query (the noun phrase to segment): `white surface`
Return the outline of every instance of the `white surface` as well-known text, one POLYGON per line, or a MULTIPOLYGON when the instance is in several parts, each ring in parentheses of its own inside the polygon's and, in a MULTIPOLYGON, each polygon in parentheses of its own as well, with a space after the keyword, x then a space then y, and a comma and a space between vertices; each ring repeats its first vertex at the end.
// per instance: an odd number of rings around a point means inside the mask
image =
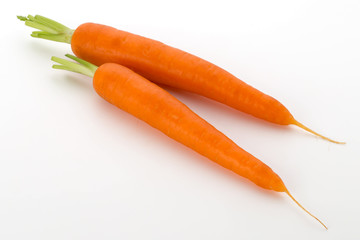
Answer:
POLYGON ((1 15, 2 31, 0 37, 2 69, 0 103, 0 239, 88 239, 337 239, 360 239, 359 222, 360 209, 359 178, 360 67, 359 1, 145 1, 101 1, 97 4, 65 0, 60 3, 34 0, 8 3, 1 15), (336 145, 319 139, 294 127, 279 127, 254 119, 215 102, 187 93, 171 90, 174 95, 245 149, 265 162, 279 174, 295 197, 307 208, 328 225, 328 232, 284 195, 263 190, 209 161, 107 103, 95 94, 88 77, 51 69, 51 55, 61 56, 71 51, 69 45, 29 38, 31 30, 16 19, 16 15, 39 14, 55 19, 73 28, 84 22, 91 21, 105 24, 156 39, 198 55, 228 70, 248 83, 273 96, 287 106, 299 121, 330 137, 348 142, 345 146, 336 145))

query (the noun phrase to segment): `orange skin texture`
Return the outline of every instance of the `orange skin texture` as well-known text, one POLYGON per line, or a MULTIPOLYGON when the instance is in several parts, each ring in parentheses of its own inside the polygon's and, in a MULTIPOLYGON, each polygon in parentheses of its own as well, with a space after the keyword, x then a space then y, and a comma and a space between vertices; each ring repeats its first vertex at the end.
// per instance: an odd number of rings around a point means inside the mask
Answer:
POLYGON ((248 179, 263 188, 281 192, 285 192, 286 188, 283 182, 278 175, 271 170, 271 168, 238 146, 230 139, 192 111, 188 107, 162 88, 127 68, 114 63, 107 63, 100 66, 96 71, 93 80, 93 87, 98 94, 107 101, 159 130, 171 138, 192 149, 220 165, 248 179))
POLYGON ((250 86, 225 70, 211 63, 196 56, 154 40, 103 25, 92 23, 86 23, 79 26, 74 32, 71 41, 72 51, 80 58, 99 66, 105 63, 112 62, 120 64, 129 68, 148 79, 154 82, 163 84, 195 93, 209 98, 222 103, 258 118, 274 123, 284 125, 293 124, 294 118, 290 113, 280 102, 273 98, 250 86))

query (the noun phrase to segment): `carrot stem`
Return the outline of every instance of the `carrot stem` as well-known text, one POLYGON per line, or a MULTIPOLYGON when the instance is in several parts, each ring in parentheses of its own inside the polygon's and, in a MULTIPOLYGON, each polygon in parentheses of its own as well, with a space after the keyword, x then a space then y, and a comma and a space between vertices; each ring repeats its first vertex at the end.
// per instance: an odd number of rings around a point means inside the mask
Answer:
POLYGON ((31 15, 26 16, 17 16, 17 17, 20 21, 24 21, 26 26, 28 26, 39 30, 41 31, 33 31, 31 35, 32 37, 45 39, 59 42, 70 43, 74 30, 67 27, 51 19, 38 15, 33 16, 31 15))
POLYGON ((321 138, 334 143, 339 144, 345 144, 345 142, 336 141, 327 137, 324 136, 312 130, 301 123, 294 119, 292 123, 297 126, 321 138))
POLYGON ((60 58, 53 56, 51 60, 60 64, 55 64, 52 66, 54 69, 58 69, 70 71, 82 74, 91 77, 93 77, 97 68, 98 67, 86 61, 69 54, 66 54, 65 56, 77 62, 75 62, 60 58))
POLYGON ((327 226, 320 220, 307 210, 290 194, 288 190, 285 191, 288 196, 302 209, 311 216, 315 219, 327 230, 328 230, 327 226))

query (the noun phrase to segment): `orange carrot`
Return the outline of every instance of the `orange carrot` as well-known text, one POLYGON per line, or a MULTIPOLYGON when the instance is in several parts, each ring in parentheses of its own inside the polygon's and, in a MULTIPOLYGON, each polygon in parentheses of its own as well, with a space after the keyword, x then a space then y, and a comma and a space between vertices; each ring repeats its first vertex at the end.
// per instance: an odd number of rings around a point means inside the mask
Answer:
POLYGON ((221 68, 200 58, 157 41, 116 29, 111 27, 93 23, 86 23, 81 25, 75 30, 70 29, 50 19, 38 15, 34 17, 30 15, 26 17, 17 17, 24 21, 26 25, 36 28, 42 31, 34 31, 31 36, 61 42, 71 43, 72 49, 76 56, 97 65, 109 62, 118 63, 129 68, 152 81, 196 93, 222 103, 258 118, 277 124, 284 125, 293 124, 322 138, 335 143, 342 143, 323 136, 313 131, 297 121, 288 110, 278 101, 272 97, 263 93, 247 84, 221 68))
POLYGON ((163 89, 127 68, 118 64, 112 63, 106 63, 97 68, 96 66, 74 56, 70 55, 65 55, 79 63, 76 63, 53 56, 52 60, 61 64, 52 66, 55 68, 72 71, 84 74, 93 77, 93 87, 98 94, 107 101, 121 109, 142 120, 151 126, 159 130, 171 138, 179 142, 220 165, 251 181, 261 187, 270 190, 287 193, 297 204, 326 227, 321 221, 312 215, 299 204, 291 195, 280 178, 272 169, 256 158, 238 146, 231 140, 207 122, 192 111, 185 105, 163 89))

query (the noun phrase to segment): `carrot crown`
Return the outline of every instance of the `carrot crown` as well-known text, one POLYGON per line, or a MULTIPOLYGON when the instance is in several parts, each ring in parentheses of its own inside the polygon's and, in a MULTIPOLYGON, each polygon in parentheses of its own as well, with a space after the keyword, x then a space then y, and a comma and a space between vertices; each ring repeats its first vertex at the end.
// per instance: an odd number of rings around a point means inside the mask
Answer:
POLYGON ((52 67, 55 69, 60 69, 78 73, 91 77, 93 77, 98 67, 84 60, 70 54, 66 54, 65 56, 77 62, 75 62, 60 58, 53 56, 51 60, 60 64, 54 64, 52 67))
POLYGON ((71 38, 74 31, 74 30, 67 27, 55 21, 45 17, 38 15, 33 16, 31 15, 26 16, 28 17, 22 16, 17 16, 18 19, 25 22, 25 25, 39 30, 41 31, 33 31, 31 35, 32 37, 45 39, 60 42, 69 43, 71 42, 71 38))

